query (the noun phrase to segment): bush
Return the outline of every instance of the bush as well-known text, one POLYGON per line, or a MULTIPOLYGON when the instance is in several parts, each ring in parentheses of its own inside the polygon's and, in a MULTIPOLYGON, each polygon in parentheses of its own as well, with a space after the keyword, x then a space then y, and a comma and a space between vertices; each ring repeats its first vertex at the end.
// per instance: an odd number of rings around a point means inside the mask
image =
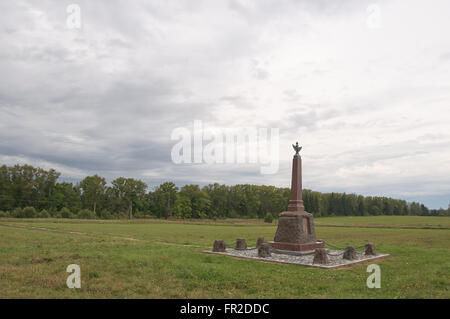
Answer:
POLYGON ((229 211, 228 218, 238 218, 240 217, 236 210, 232 209, 229 211))
POLYGON ((124 219, 129 219, 129 214, 126 212, 120 212, 119 215, 119 219, 123 220, 124 219))
POLYGON ((273 218, 272 214, 268 213, 267 213, 264 218, 264 222, 268 223, 272 223, 273 219, 273 218))
POLYGON ((7 212, 1 211, 0 209, 0 218, 5 217, 9 217, 9 213, 7 212))
POLYGON ((48 212, 51 218, 56 218, 57 216, 58 211, 57 211, 54 209, 50 209, 48 212))
POLYGON ((75 219, 79 218, 78 215, 79 212, 73 211, 72 210, 71 217, 69 218, 75 219))
POLYGON ((141 212, 137 212, 133 214, 133 218, 144 218, 144 214, 141 212))
POLYGON ((100 214, 100 218, 105 219, 113 219, 113 215, 107 210, 105 209, 101 211, 100 214))
POLYGON ((43 209, 38 216, 40 218, 49 218, 51 217, 48 211, 44 209, 43 209))
POLYGON ((23 218, 23 212, 22 208, 18 207, 16 208, 15 208, 11 214, 12 217, 19 218, 23 218))
POLYGON ((120 219, 120 212, 115 212, 113 213, 112 214, 112 219, 120 219))
POLYGON ((62 218, 72 218, 72 212, 67 208, 65 207, 61 209, 60 212, 62 218))
POLYGON ((92 211, 88 209, 84 209, 80 211, 78 215, 78 218, 83 219, 95 219, 96 217, 95 213, 92 211))
POLYGON ((34 207, 25 207, 23 210, 23 214, 22 214, 24 218, 33 218, 37 217, 37 213, 34 207))

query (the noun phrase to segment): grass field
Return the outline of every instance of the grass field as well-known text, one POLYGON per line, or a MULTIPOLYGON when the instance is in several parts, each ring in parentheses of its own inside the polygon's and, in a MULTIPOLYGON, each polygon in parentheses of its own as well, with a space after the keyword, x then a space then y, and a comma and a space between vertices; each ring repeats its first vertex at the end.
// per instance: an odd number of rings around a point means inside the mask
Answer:
POLYGON ((358 246, 370 241, 376 243, 379 253, 390 253, 391 257, 375 262, 381 266, 381 289, 369 289, 366 285, 367 274, 365 264, 334 270, 313 269, 294 265, 264 263, 256 261, 236 259, 226 256, 202 254, 202 250, 211 248, 214 239, 223 239, 230 244, 238 237, 246 238, 250 246, 254 245, 258 236, 262 236, 269 240, 273 239, 276 228, 275 224, 265 224, 257 220, 190 221, 184 222, 151 220, 119 221, 91 221, 51 219, 47 220, 0 219, 0 298, 450 298, 450 218, 437 217, 378 216, 374 217, 355 217, 317 218, 316 234, 318 238, 339 246, 352 245, 358 246), (81 268, 81 289, 68 289, 66 285, 66 267, 70 264, 78 264, 81 268))

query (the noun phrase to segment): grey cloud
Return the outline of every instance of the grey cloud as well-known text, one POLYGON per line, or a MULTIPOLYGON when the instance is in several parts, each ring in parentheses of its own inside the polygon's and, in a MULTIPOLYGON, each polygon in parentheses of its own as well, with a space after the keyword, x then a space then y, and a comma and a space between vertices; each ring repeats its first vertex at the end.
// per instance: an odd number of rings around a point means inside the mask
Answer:
POLYGON ((440 60, 445 62, 450 60, 450 52, 444 52, 446 53, 442 53, 439 57, 440 60))
MULTIPOLYGON (((318 105, 309 105, 305 103, 299 103, 299 106, 293 108, 282 118, 275 121, 271 122, 269 127, 279 127, 282 131, 281 133, 285 132, 289 132, 293 130, 297 130, 299 128, 307 129, 311 131, 318 130, 321 126, 324 121, 340 116, 342 114, 337 110, 329 107, 318 105)), ((297 101, 300 97, 290 97, 290 101, 297 101)))
POLYGON ((263 20, 267 21, 276 17, 281 17, 288 12, 301 10, 316 14, 323 15, 341 14, 356 10, 365 10, 367 6, 373 2, 369 0, 354 0, 338 1, 316 0, 317 1, 299 0, 294 1, 288 0, 269 0, 247 1, 229 0, 229 6, 230 8, 243 16, 250 21, 263 20))
MULTIPOLYGON (((87 174, 98 173, 110 179, 119 176, 140 177, 152 186, 168 179, 180 184, 220 182, 228 184, 249 183, 289 186, 291 142, 301 132, 308 132, 309 138, 348 131, 346 138, 363 133, 368 128, 390 137, 412 127, 402 122, 391 122, 389 110, 409 103, 414 106, 397 116, 403 119, 420 113, 424 107, 437 109, 448 100, 444 69, 435 69, 432 77, 424 75, 423 81, 405 82, 400 75, 409 74, 415 80, 427 66, 424 59, 415 59, 416 69, 390 60, 379 47, 381 54, 368 57, 367 61, 378 61, 369 71, 387 81, 391 75, 397 80, 389 88, 377 86, 353 70, 351 82, 336 76, 338 69, 335 64, 345 61, 338 53, 358 58, 374 38, 362 32, 363 44, 356 42, 348 50, 324 55, 319 41, 335 41, 336 48, 349 42, 343 29, 330 38, 335 26, 341 26, 353 16, 360 24, 371 1, 350 0, 346 1, 203 1, 77 1, 82 10, 82 30, 68 30, 65 24, 67 3, 51 1, 1 1, 0 42, 0 156, 6 158, 25 157, 33 164, 45 161, 58 167, 69 167, 87 174), (244 125, 280 128, 280 171, 268 177, 260 174, 259 165, 174 165, 169 155, 175 142, 170 139, 172 130, 180 126, 191 130, 194 119, 222 127, 240 127, 244 125), (348 88, 335 96, 326 96, 335 86, 348 88), (368 86, 357 93, 352 85, 360 80, 368 86), (327 36, 323 37, 322 25, 329 26, 327 36), (308 90, 309 81, 321 87, 308 90), (289 43, 281 53, 278 44, 289 43), (308 21, 297 18, 300 13, 308 17, 308 21), (267 121, 266 109, 273 112, 267 121), (383 113, 382 121, 373 115, 383 113), (292 66, 302 66, 298 72, 292 66), (393 69, 401 71, 385 73, 393 69), (302 52, 300 56, 291 53, 302 52)), ((420 153, 436 158, 436 150, 449 149, 448 136, 440 127, 448 115, 444 113, 414 122, 414 129, 421 130, 418 136, 376 146, 354 147, 352 153, 342 153, 336 145, 325 153, 305 144, 306 181, 311 188, 376 193, 382 190, 394 194, 443 190, 447 184, 435 176, 425 182, 426 187, 418 189, 416 176, 410 180, 396 176, 372 186, 370 181, 361 182, 362 174, 349 181, 349 189, 323 174, 323 166, 328 170, 356 167, 393 159, 401 160, 420 153), (430 123, 439 127, 431 131, 430 123)), ((433 55, 445 64, 448 59, 448 41, 442 37, 439 43, 442 53, 433 55)), ((63 170, 63 180, 77 180, 63 170)), ((342 68, 354 67, 352 62, 342 68)))

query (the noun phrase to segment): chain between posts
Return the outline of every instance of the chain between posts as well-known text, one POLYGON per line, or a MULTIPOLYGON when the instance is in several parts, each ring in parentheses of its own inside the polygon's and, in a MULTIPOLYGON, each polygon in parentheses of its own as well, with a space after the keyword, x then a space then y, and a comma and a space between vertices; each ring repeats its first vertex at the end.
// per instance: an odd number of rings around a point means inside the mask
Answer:
MULTIPOLYGON (((326 242, 322 240, 318 240, 326 245, 333 248, 340 250, 345 250, 346 248, 339 247, 326 242)), ((361 245, 363 246, 354 247, 355 250, 360 249, 365 247, 365 245, 361 245)), ((357 253, 359 253, 358 251, 357 253)))
POLYGON ((328 252, 325 253, 329 256, 335 257, 336 256, 340 256, 344 254, 346 252, 342 252, 337 254, 331 254, 328 252))

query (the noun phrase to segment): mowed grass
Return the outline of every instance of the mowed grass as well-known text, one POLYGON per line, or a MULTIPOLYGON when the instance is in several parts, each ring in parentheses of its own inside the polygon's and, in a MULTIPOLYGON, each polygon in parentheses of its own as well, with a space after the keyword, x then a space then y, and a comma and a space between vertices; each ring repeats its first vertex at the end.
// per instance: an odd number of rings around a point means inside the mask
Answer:
POLYGON ((358 227, 377 227, 400 228, 425 228, 450 229, 450 218, 446 217, 437 217, 415 216, 357 216, 353 217, 324 217, 315 219, 318 225, 328 226, 326 225, 335 226, 352 226, 354 225, 358 227))
POLYGON ((338 246, 354 245, 358 246, 370 241, 376 243, 378 252, 392 254, 389 258, 375 262, 381 266, 381 289, 369 289, 366 285, 368 263, 335 270, 324 270, 292 265, 265 263, 257 261, 237 259, 226 256, 203 254, 202 250, 211 249, 214 239, 223 239, 230 244, 238 237, 246 238, 249 245, 254 245, 260 235, 272 241, 277 226, 242 220, 212 222, 198 221, 184 223, 156 221, 121 221, 29 220, 0 219, 0 298, 7 298, 450 298, 450 230, 445 228, 449 218, 437 217, 379 216, 374 217, 362 217, 318 218, 316 227, 317 237, 338 246), (66 267, 70 264, 78 264, 81 268, 81 289, 69 289, 66 285, 67 274, 66 267), (444 225, 443 229, 430 229, 427 225, 444 225), (409 225, 416 228, 404 228, 409 225))

